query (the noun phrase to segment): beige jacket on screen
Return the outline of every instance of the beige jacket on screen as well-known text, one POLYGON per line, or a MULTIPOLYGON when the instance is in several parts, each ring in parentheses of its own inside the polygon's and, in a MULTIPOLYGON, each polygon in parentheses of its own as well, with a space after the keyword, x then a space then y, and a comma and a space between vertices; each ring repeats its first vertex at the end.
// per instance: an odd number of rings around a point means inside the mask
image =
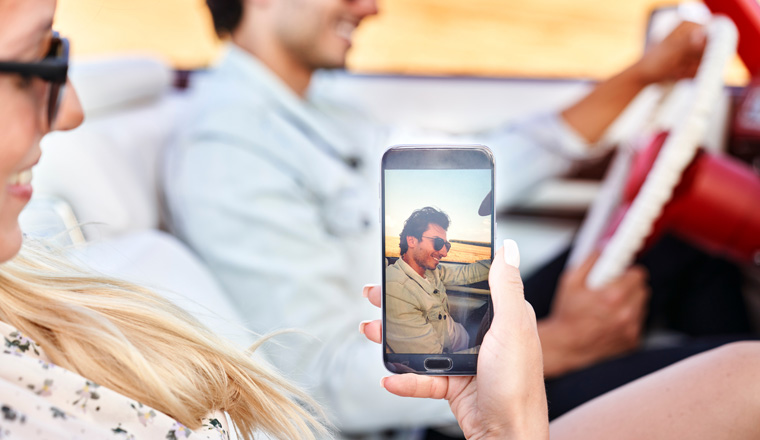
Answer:
POLYGON ((446 286, 465 285, 487 279, 491 261, 486 260, 466 265, 449 265, 442 263, 434 270, 426 270, 424 279, 402 259, 398 260, 386 269, 386 339, 389 350, 395 353, 417 353, 432 354, 457 352, 467 349, 469 344, 469 337, 464 327, 451 318, 446 290, 446 286))

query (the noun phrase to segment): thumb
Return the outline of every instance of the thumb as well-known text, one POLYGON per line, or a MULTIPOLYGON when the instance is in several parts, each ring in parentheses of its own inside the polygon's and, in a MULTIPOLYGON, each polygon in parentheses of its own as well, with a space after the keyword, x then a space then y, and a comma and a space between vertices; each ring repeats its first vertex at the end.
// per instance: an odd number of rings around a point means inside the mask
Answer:
POLYGON ((516 318, 525 311, 523 284, 518 269, 520 261, 519 250, 515 241, 506 239, 502 248, 497 251, 490 271, 489 278, 495 318, 500 317, 506 319, 512 317, 516 318))

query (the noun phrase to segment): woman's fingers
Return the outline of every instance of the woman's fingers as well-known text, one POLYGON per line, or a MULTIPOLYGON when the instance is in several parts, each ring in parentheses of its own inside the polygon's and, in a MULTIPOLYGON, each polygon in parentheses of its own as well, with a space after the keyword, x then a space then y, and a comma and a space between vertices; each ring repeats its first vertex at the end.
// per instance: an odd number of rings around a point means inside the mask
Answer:
POLYGON ((380 384, 391 393, 404 397, 411 397, 441 399, 446 398, 448 392, 449 378, 444 376, 424 376, 410 373, 385 377, 380 384))
POLYGON ((563 277, 565 282, 570 285, 579 286, 585 286, 588 275, 593 268, 600 255, 600 251, 593 251, 584 261, 564 272, 565 276, 563 277))
POLYGON ((373 342, 378 343, 382 343, 382 324, 380 320, 376 320, 372 321, 364 321, 360 323, 359 328, 360 333, 364 334, 366 338, 373 342))
POLYGON ((364 286, 362 293, 364 297, 368 298, 371 304, 375 305, 377 307, 381 307, 381 297, 382 291, 380 285, 373 285, 369 284, 364 286))

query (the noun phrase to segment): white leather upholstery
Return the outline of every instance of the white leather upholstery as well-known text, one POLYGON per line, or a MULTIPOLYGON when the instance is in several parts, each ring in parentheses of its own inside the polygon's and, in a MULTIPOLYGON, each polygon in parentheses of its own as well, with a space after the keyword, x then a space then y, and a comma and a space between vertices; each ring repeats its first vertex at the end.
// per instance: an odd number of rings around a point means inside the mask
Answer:
POLYGON ((180 116, 182 94, 170 88, 171 70, 156 59, 115 59, 73 66, 71 77, 85 110, 86 122, 74 131, 52 133, 43 140, 43 156, 35 171, 34 185, 37 192, 56 196, 70 203, 80 223, 87 225, 84 229, 86 238, 111 237, 131 231, 158 228, 160 223, 157 183, 157 170, 162 148, 169 140, 180 116))

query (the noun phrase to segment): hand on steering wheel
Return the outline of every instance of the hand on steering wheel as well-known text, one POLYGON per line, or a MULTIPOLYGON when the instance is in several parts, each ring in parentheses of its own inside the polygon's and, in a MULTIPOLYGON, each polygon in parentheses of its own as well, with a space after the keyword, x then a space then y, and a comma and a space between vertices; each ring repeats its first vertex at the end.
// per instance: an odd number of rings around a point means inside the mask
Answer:
MULTIPOLYGON (((694 98, 685 114, 671 130, 641 188, 609 240, 604 246, 601 255, 588 277, 587 285, 592 288, 598 288, 620 275, 632 262, 666 206, 671 201, 673 193, 684 172, 694 158, 706 131, 714 104, 719 99, 723 86, 722 75, 724 68, 735 52, 738 32, 730 19, 717 15, 707 26, 707 42, 695 79, 694 98)), ((622 160, 616 160, 603 186, 605 197, 600 197, 594 205, 578 236, 575 247, 582 250, 571 256, 571 262, 583 261, 599 241, 613 219, 625 181, 617 179, 631 167, 625 157, 621 155, 622 160)), ((697 50, 700 37, 693 37, 695 30, 689 30, 692 24, 683 24, 672 35, 672 41, 665 40, 642 59, 642 69, 652 75, 665 75, 666 71, 646 67, 655 60, 668 64, 663 58, 673 51, 674 47, 692 43, 697 50)), ((674 69, 673 76, 691 73, 686 70, 674 69)))
POLYGON ((706 36, 705 29, 701 24, 685 21, 680 24, 666 37, 661 41, 647 50, 643 56, 634 66, 644 84, 651 84, 665 82, 694 77, 699 66, 706 43, 706 36))

